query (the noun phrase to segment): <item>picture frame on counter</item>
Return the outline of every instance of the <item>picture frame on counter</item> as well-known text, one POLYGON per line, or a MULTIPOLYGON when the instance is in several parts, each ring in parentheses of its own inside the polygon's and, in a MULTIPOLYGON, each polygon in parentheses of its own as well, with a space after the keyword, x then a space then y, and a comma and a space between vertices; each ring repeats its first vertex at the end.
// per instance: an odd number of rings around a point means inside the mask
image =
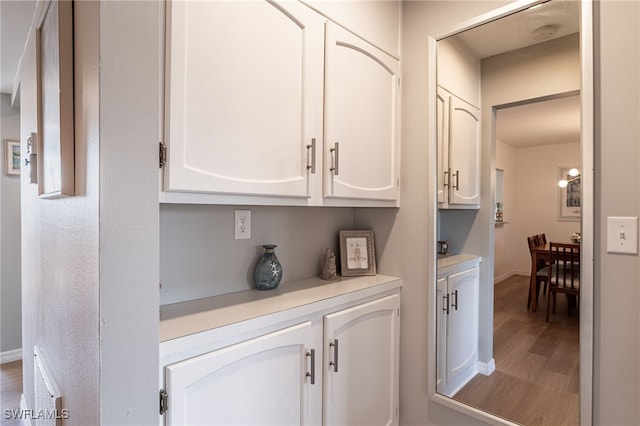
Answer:
POLYGON ((20 142, 11 140, 5 140, 5 174, 10 176, 13 175, 20 175, 20 161, 21 156, 20 149, 20 142))
POLYGON ((376 275, 375 246, 374 241, 374 234, 372 230, 343 230, 339 232, 339 237, 341 268, 341 276, 347 276, 376 275))

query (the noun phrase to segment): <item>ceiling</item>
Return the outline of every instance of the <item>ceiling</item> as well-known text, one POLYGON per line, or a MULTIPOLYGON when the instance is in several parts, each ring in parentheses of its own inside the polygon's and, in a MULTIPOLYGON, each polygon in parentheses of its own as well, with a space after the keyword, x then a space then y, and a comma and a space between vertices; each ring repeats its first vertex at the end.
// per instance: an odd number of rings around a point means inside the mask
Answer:
MULTIPOLYGON (((562 37, 579 32, 579 2, 571 0, 553 0, 455 35, 456 39, 479 58, 486 58, 562 37), (551 31, 535 32, 539 28, 543 28, 551 25, 551 31)), ((558 98, 499 110, 496 131, 496 138, 517 148, 561 143, 576 142, 580 141, 580 97, 576 96, 558 98)))
POLYGON ((0 0, 0 92, 11 94, 12 92, 19 61, 26 41, 31 24, 36 4, 36 0, 0 0))
POLYGON ((565 0, 553 0, 510 15, 455 35, 456 39, 466 46, 470 51, 476 54, 478 58, 484 58, 526 47, 543 42, 573 34, 579 32, 579 1, 565 0), (542 31, 536 33, 536 29, 552 26, 556 33, 542 31))
POLYGON ((497 115, 496 138, 501 141, 517 148, 575 142, 579 142, 581 125, 580 110, 580 95, 565 97, 522 105, 498 110, 497 115))

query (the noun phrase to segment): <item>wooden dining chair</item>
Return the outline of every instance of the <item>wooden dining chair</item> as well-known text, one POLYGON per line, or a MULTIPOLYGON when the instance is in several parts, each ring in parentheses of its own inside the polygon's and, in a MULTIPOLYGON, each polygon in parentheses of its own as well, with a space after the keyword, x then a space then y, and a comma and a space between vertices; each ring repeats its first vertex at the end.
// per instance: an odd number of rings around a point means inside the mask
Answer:
MULTIPOLYGON (((539 292, 541 285, 543 288, 543 294, 547 294, 546 293, 548 274, 548 269, 546 265, 544 260, 538 260, 536 267, 536 302, 538 299, 539 292)), ((529 249, 532 263, 533 261, 533 248, 539 245, 537 236, 535 235, 530 237, 527 237, 527 241, 529 249)), ((529 309, 531 305, 531 290, 529 288, 527 305, 527 309, 529 309)))
POLYGON ((535 236, 537 243, 537 245, 543 245, 547 243, 546 234, 544 233, 540 234, 538 234, 535 236))
MULTIPOLYGON (((574 297, 579 301, 580 289, 580 244, 575 244, 555 243, 551 241, 549 249, 549 257, 548 278, 547 278, 549 289, 547 296, 546 322, 549 322, 550 305, 553 303, 553 313, 555 313, 556 299, 557 293, 563 293, 570 297, 574 297)), ((571 304, 567 307, 569 316, 571 312, 571 304)))

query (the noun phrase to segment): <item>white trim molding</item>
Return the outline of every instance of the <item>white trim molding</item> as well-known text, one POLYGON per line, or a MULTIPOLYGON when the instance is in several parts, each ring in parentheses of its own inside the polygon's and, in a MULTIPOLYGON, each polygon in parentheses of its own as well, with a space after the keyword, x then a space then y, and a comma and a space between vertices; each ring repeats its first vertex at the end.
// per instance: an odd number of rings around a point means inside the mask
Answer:
POLYGON ((0 364, 2 364, 19 360, 23 359, 22 358, 22 350, 23 349, 19 348, 18 349, 2 352, 0 352, 0 364))

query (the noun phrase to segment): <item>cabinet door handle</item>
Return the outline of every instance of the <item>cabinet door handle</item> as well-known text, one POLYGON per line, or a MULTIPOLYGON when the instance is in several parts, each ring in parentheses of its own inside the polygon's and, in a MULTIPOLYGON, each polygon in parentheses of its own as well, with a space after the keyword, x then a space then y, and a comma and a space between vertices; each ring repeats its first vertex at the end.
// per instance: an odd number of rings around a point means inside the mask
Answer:
POLYGON ((307 170, 310 170, 311 175, 316 173, 316 138, 312 138, 311 144, 307 144, 307 150, 312 152, 311 153, 311 164, 307 163, 307 170))
POLYGON ((456 310, 458 310, 458 290, 455 290, 452 294, 454 297, 454 301, 452 301, 451 306, 453 308, 456 310))
POLYGON ((335 141, 334 148, 329 149, 332 154, 331 165, 330 170, 330 172, 331 170, 336 177, 339 173, 339 143, 335 141))
POLYGON ((333 347, 334 351, 333 350, 334 354, 333 361, 329 361, 329 365, 334 367, 333 368, 334 372, 338 372, 338 339, 334 339, 328 346, 333 347))
POLYGON ((443 187, 445 188, 449 187, 450 183, 450 169, 444 171, 444 180, 443 187))
POLYGON ((449 312, 449 294, 445 294, 443 297, 443 310, 448 316, 449 312))
POLYGON ((311 385, 315 385, 315 349, 310 349, 310 351, 306 353, 306 357, 310 357, 310 372, 306 372, 306 377, 310 377, 310 381, 311 385))
POLYGON ((455 185, 452 187, 456 190, 459 190, 459 171, 458 169, 454 175, 455 177, 455 185))

